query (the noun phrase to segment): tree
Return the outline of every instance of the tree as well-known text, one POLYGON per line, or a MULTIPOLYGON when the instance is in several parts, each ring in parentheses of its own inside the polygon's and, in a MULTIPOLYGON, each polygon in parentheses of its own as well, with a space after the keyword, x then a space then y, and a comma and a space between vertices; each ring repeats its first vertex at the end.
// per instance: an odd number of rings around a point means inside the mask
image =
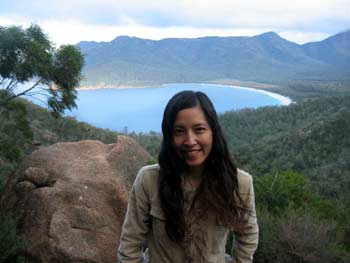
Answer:
POLYGON ((304 209, 312 197, 312 193, 305 176, 294 171, 288 170, 290 171, 278 171, 256 178, 255 183, 256 201, 260 208, 264 209, 274 216, 282 216, 289 208, 296 209, 304 209))
POLYGON ((38 25, 32 25, 26 29, 18 26, 0 27, 0 89, 7 91, 0 98, 0 105, 4 105, 15 98, 23 95, 32 96, 36 94, 40 94, 46 97, 46 102, 49 109, 53 112, 58 114, 62 113, 65 109, 70 109, 75 107, 76 92, 75 88, 78 86, 81 79, 81 71, 83 66, 84 60, 83 54, 78 49, 71 45, 63 45, 56 49, 38 25), (24 84, 28 85, 23 90, 24 84))

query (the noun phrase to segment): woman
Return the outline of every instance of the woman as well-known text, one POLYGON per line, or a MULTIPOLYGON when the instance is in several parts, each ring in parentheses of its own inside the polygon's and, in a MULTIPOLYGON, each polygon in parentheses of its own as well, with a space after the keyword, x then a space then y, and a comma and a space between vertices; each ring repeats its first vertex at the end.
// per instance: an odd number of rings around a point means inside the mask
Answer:
POLYGON ((132 188, 128 208, 123 227, 118 254, 119 263, 134 262, 143 262, 144 255, 152 263, 163 263, 206 262, 225 263, 225 246, 229 231, 235 231, 236 246, 234 250, 234 256, 237 263, 251 262, 258 243, 258 229, 255 211, 254 193, 252 179, 250 175, 236 168, 230 155, 217 118, 215 110, 209 98, 203 92, 182 91, 172 97, 165 108, 162 124, 163 139, 157 165, 143 167, 139 172, 132 188))

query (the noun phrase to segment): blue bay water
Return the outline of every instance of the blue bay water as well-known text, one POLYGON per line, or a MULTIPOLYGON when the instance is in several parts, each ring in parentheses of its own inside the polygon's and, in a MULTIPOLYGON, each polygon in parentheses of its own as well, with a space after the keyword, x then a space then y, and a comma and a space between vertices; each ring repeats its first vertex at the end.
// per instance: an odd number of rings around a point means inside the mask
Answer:
POLYGON ((160 131, 163 112, 167 102, 174 94, 182 90, 190 90, 201 91, 207 94, 212 101, 218 113, 222 113, 231 110, 236 110, 244 108, 255 108, 270 105, 281 105, 280 101, 266 94, 252 90, 239 88, 234 88, 230 86, 224 86, 205 84, 170 84, 159 87, 145 88, 115 89, 79 90, 77 104, 78 108, 65 114, 70 116, 74 116, 77 120, 86 122, 101 128, 107 128, 116 131, 125 131, 126 126, 129 132, 133 131, 138 132, 160 131))

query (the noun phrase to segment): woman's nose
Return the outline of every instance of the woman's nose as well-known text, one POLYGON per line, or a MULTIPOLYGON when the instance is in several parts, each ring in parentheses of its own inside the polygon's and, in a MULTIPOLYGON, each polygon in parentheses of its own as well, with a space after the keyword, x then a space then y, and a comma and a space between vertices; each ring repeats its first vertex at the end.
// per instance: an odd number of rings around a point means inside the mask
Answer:
POLYGON ((194 145, 195 143, 196 145, 196 140, 195 136, 192 132, 188 132, 186 135, 185 142, 184 140, 185 145, 190 146, 194 145))

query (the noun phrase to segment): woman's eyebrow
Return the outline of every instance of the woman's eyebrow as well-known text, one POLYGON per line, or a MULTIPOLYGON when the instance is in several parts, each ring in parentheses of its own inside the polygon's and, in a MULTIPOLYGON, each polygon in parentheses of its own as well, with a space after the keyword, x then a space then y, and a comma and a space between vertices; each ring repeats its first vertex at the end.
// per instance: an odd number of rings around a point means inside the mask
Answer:
POLYGON ((208 126, 210 125, 205 122, 200 122, 193 125, 194 126, 208 126))

